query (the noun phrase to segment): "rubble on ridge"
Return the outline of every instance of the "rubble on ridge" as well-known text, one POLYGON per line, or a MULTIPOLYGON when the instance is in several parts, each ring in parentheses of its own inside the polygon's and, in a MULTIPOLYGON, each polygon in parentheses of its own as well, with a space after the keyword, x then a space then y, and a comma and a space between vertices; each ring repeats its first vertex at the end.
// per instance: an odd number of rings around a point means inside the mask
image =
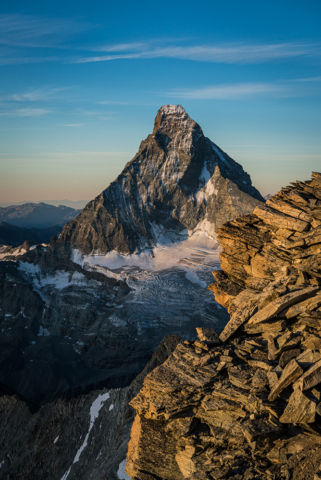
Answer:
POLYGON ((197 329, 199 340, 181 343, 169 358, 145 378, 143 388, 131 403, 137 414, 132 430, 127 460, 127 474, 136 480, 206 480, 227 479, 244 480, 265 479, 308 480, 321 479, 321 173, 312 173, 312 181, 298 182, 284 189, 268 201, 266 206, 258 206, 253 213, 224 224, 218 232, 222 247, 221 260, 222 271, 213 272, 216 282, 209 287, 214 293, 216 300, 229 310, 231 318, 219 338, 213 330, 197 329))

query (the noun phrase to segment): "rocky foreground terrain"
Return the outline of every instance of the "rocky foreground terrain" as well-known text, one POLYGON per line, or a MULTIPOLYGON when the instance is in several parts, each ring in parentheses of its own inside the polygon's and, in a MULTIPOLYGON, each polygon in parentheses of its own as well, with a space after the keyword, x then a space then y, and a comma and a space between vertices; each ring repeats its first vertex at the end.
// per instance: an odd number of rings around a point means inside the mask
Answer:
POLYGON ((222 271, 214 271, 216 282, 210 286, 218 302, 229 309, 231 318, 219 336, 211 329, 198 328, 198 339, 179 344, 171 356, 145 378, 143 388, 131 402, 136 411, 127 458, 126 472, 133 479, 203 480, 230 479, 248 480, 257 479, 321 479, 321 174, 314 173, 311 181, 297 182, 284 189, 250 214, 225 224, 219 229, 218 234, 223 250, 220 256, 222 271))

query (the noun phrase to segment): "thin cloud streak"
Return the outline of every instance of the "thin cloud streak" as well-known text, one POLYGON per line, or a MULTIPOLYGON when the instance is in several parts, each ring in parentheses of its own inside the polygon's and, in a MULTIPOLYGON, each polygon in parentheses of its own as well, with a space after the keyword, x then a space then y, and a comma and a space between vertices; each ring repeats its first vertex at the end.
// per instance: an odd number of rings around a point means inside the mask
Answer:
POLYGON ((206 86, 206 87, 186 89, 178 89, 167 92, 167 95, 174 97, 189 99, 204 99, 227 100, 232 100, 248 98, 259 96, 289 97, 299 97, 320 94, 320 89, 315 88, 313 89, 301 83, 301 80, 291 80, 287 82, 270 83, 249 83, 206 86))
POLYGON ((128 50, 137 50, 148 47, 146 43, 122 43, 124 44, 109 45, 96 48, 95 51, 108 52, 116 52, 128 50))
MULTIPOLYGON (((192 46, 172 46, 160 48, 148 49, 143 49, 137 52, 124 53, 113 55, 106 55, 80 58, 74 61, 76 63, 86 63, 108 61, 124 59, 141 59, 164 58, 173 58, 185 60, 220 63, 235 64, 251 64, 305 56, 320 56, 320 50, 319 46, 314 44, 294 43, 288 43, 259 45, 251 44, 246 45, 242 44, 227 44, 215 46, 208 45, 192 46)), ((116 45, 105 51, 121 51, 121 45, 116 45)), ((127 48, 123 50, 136 50, 136 48, 127 48)))
POLYGON ((0 57, 0 65, 4 66, 9 65, 22 65, 26 64, 50 62, 56 62, 62 60, 58 57, 54 56, 50 56, 46 57, 0 57))
POLYGON ((168 92, 168 95, 188 99, 208 99, 231 100, 265 94, 283 94, 287 93, 286 87, 279 85, 264 83, 244 83, 246 84, 223 85, 219 85, 193 89, 181 89, 168 92))
POLYGON ((59 93, 63 91, 68 89, 68 87, 63 87, 61 88, 43 88, 27 92, 25 93, 15 94, 5 99, 12 100, 18 102, 29 102, 44 101, 48 101, 56 99, 59 97, 59 93))
POLYGON ((50 113, 54 113, 50 110, 49 110, 41 108, 24 108, 20 109, 14 110, 10 112, 0 113, 0 116, 19 117, 37 117, 49 114, 50 113))
POLYGON ((60 45, 61 41, 76 33, 83 31, 88 28, 87 25, 71 20, 56 18, 58 19, 32 15, 14 14, 2 14, 0 17, 0 44, 8 46, 30 47, 43 48, 54 48, 60 45))

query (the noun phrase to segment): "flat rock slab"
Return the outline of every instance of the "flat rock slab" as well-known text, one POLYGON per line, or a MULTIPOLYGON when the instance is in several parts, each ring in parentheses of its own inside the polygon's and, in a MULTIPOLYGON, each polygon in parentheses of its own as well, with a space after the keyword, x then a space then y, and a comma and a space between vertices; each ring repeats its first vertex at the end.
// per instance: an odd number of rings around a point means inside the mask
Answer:
POLYGON ((298 316, 306 311, 314 310, 314 309, 318 308, 321 304, 321 294, 317 294, 316 296, 294 305, 286 312, 285 317, 288 319, 294 318, 294 317, 298 316))
POLYGON ((321 355, 319 352, 315 352, 309 349, 308 349, 303 352, 297 357, 296 356, 296 360, 300 366, 302 368, 305 370, 310 367, 314 364, 321 360, 321 355))
POLYGON ((318 337, 314 335, 310 335, 303 343, 303 347, 307 349, 314 350, 321 350, 321 338, 318 337))
POLYGON ((279 364, 283 369, 289 361, 300 356, 301 352, 301 350, 299 349, 293 348, 295 349, 288 350, 283 352, 280 357, 279 362, 279 364))
POLYGON ((219 337, 222 342, 224 342, 243 324, 251 317, 257 307, 257 303, 255 299, 251 299, 246 302, 242 303, 241 305, 232 316, 230 320, 219 337))
POLYGON ((305 231, 308 227, 310 223, 303 221, 279 212, 264 205, 262 206, 258 206, 254 209, 253 214, 255 214, 268 225, 276 227, 281 228, 298 231, 301 232, 305 231))
POLYGON ((199 327, 196 330, 198 337, 201 342, 207 342, 215 344, 220 343, 219 337, 213 328, 199 327))
POLYGON ((313 400, 307 397, 299 388, 295 389, 290 398, 288 404, 279 420, 282 423, 315 423, 316 405, 316 401, 313 400))
MULTIPOLYGON (((278 319, 267 323, 262 323, 254 325, 250 325, 246 324, 244 327, 245 332, 249 334, 269 333, 277 333, 283 331, 286 327, 286 322, 282 319, 278 319)), ((320 329, 321 327, 321 320, 320 322, 320 329)))
POLYGON ((319 286, 311 286, 301 290, 292 292, 281 297, 269 303, 266 307, 259 311, 249 319, 248 325, 252 325, 256 324, 261 323, 270 319, 277 316, 281 311, 316 294, 319 290, 319 286))
POLYGON ((285 367, 278 382, 271 391, 269 397, 268 396, 269 401, 274 401, 281 392, 288 386, 292 383, 299 379, 303 373, 303 370, 296 361, 295 359, 292 359, 285 367))
POLYGON ((315 386, 321 382, 321 360, 319 360, 304 373, 301 378, 299 378, 297 382, 293 386, 299 388, 303 391, 307 390, 315 386))

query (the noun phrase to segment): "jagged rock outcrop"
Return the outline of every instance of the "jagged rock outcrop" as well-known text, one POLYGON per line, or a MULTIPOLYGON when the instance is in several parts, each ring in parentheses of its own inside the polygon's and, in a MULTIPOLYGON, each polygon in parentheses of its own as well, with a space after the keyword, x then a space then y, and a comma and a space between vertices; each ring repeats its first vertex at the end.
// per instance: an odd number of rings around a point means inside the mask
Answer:
POLYGON ((205 137, 199 125, 192 120, 181 106, 165 105, 157 113, 153 133, 140 143, 139 151, 113 183, 85 207, 77 218, 66 225, 59 237, 59 243, 65 246, 69 245, 87 254, 94 252, 104 254, 112 250, 122 253, 132 253, 155 245, 162 235, 173 241, 201 230, 212 236, 221 224, 237 216, 251 211, 264 200, 258 191, 252 186, 250 177, 239 164, 234 161, 215 144, 205 137))
POLYGON ((131 403, 138 412, 133 426, 126 471, 132 478, 145 480, 154 478, 174 480, 229 479, 287 479, 320 478, 321 450, 321 174, 314 173, 311 181, 297 182, 282 190, 263 206, 256 207, 252 214, 240 217, 222 226, 217 232, 223 249, 221 255, 222 271, 212 272, 217 281, 210 287, 219 303, 228 308, 231 318, 218 339, 212 331, 211 336, 200 330, 198 341, 186 341, 177 348, 165 363, 147 376, 142 390, 131 403))
MULTIPOLYGON (((214 291, 216 300, 224 306, 233 314, 242 302, 258 295, 263 298, 266 292, 278 297, 285 293, 278 290, 294 284, 299 288, 308 285, 318 286, 321 282, 320 266, 321 262, 321 174, 314 173, 311 181, 297 182, 283 189, 263 206, 256 207, 252 213, 225 224, 218 230, 218 236, 223 250, 220 255, 222 271, 214 273, 217 282, 208 287, 214 291)), ((264 300, 267 306, 270 300, 264 300)))

